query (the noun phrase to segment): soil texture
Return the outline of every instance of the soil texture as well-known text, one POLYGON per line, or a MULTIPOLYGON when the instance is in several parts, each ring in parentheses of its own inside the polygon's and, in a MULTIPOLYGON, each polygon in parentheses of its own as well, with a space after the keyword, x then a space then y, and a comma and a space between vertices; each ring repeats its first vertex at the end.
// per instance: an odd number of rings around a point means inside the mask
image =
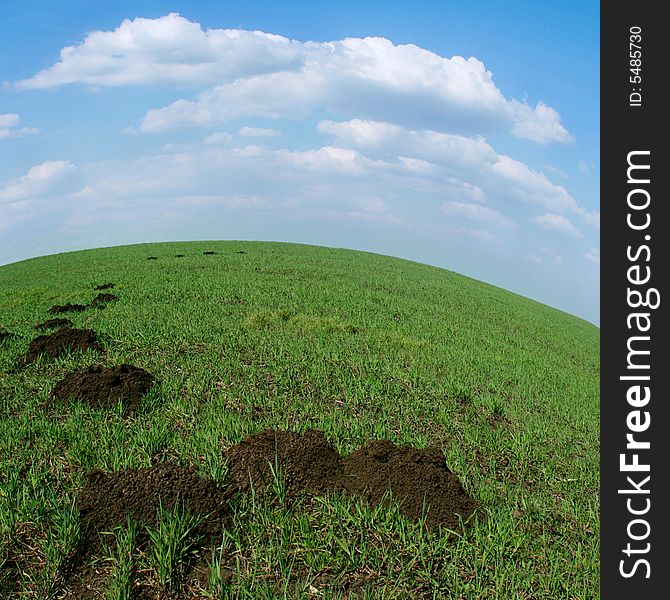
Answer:
POLYGON ((191 514, 205 517, 199 525, 196 533, 205 537, 220 536, 222 527, 230 524, 230 509, 231 491, 220 488, 214 481, 201 477, 193 469, 168 462, 160 462, 152 467, 137 469, 129 469, 111 473, 95 470, 88 472, 84 485, 77 495, 76 500, 84 533, 92 540, 101 532, 107 532, 120 525, 126 525, 128 517, 140 524, 151 527, 157 526, 159 506, 171 510, 177 502, 185 504, 191 514))
POLYGON ((134 411, 139 405, 142 398, 154 383, 154 378, 150 373, 133 365, 123 364, 115 367, 106 367, 98 365, 94 365, 85 370, 68 374, 56 384, 52 394, 55 399, 66 402, 72 400, 82 401, 95 408, 108 408, 114 406, 119 400, 123 403, 125 412, 134 411))
POLYGON ((12 336, 13 335, 11 332, 5 331, 0 331, 0 342, 12 336))
POLYGON ((99 308, 104 307, 107 303, 112 302, 118 300, 118 297, 116 295, 109 293, 100 293, 91 301, 90 306, 99 308))
POLYGON ((68 303, 63 305, 54 305, 47 311, 51 314, 59 314, 69 312, 81 312, 87 309, 87 305, 77 304, 68 303))
POLYGON ((93 289, 96 291, 106 290, 107 289, 111 289, 115 287, 115 283, 106 283, 94 287, 93 289))
POLYGON ((19 359, 19 367, 35 362, 40 355, 44 354, 52 358, 56 358, 70 351, 75 351, 79 350, 84 351, 90 349, 98 351, 103 350, 97 339, 96 333, 90 329, 83 329, 65 328, 48 335, 40 335, 31 341, 27 353, 23 358, 19 359))
POLYGON ((387 440, 372 441, 342 460, 347 491, 364 499, 373 507, 386 500, 384 495, 390 491, 405 516, 415 521, 421 517, 425 499, 428 508, 426 522, 429 527, 440 525, 456 530, 459 526, 458 513, 465 522, 477 508, 476 502, 468 496, 455 475, 447 468, 443 452, 437 447, 421 449, 405 446, 398 446, 387 440))
POLYGON ((35 325, 35 328, 39 330, 58 329, 67 327, 71 327, 73 323, 70 319, 64 318, 56 318, 52 319, 49 319, 39 324, 35 325))
POLYGON ((248 492, 251 483, 256 491, 267 489, 273 483, 272 468, 276 473, 277 466, 285 478, 287 500, 297 496, 304 490, 309 494, 321 494, 342 489, 342 467, 339 454, 325 438, 321 431, 309 430, 303 434, 287 431, 263 430, 229 449, 225 453, 229 466, 229 474, 235 486, 241 491, 248 492))

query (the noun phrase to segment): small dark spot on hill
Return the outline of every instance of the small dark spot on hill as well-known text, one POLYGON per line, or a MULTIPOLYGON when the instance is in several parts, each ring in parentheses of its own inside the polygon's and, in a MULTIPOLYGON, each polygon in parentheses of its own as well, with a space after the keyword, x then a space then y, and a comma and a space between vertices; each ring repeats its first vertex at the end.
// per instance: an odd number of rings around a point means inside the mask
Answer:
POLYGON ((183 254, 176 254, 175 256, 176 258, 180 258, 186 256, 183 254))
POLYGON ((115 287, 115 283, 105 283, 92 288, 96 291, 111 289, 115 287))
POLYGON ((112 302, 118 300, 118 297, 116 295, 108 293, 99 293, 90 303, 90 307, 104 308, 107 303, 112 302))
POLYGON ((204 251, 203 254, 206 255, 214 255, 218 253, 214 251, 213 251, 204 251))
POLYGON ((128 517, 140 524, 152 527, 157 526, 159 506, 169 510, 174 508, 177 502, 185 504, 191 515, 208 516, 199 525, 197 533, 209 538, 221 535, 222 528, 230 523, 230 503, 233 493, 218 486, 214 481, 199 476, 193 469, 168 462, 161 462, 151 467, 138 469, 129 469, 111 473, 95 470, 88 472, 84 486, 77 495, 76 502, 82 526, 86 535, 93 539, 100 533, 110 531, 116 526, 125 525, 128 517))
POLYGON ((103 350, 97 340, 96 333, 90 329, 81 329, 65 328, 48 335, 42 335, 37 337, 31 341, 27 352, 25 356, 19 359, 18 364, 19 367, 35 362, 41 354, 54 358, 73 351, 84 351, 89 349, 99 351, 103 350))
POLYGON ((147 260, 158 260, 158 257, 154 256, 151 256, 147 257, 147 260))
POLYGON ((55 318, 53 319, 49 319, 39 324, 35 325, 35 328, 39 330, 54 329, 69 327, 73 324, 71 320, 66 318, 55 318))
POLYGON ((0 341, 2 341, 9 338, 10 337, 14 336, 13 335, 11 332, 5 331, 0 331, 0 341))
POLYGON ((246 251, 240 251, 242 250, 235 252, 238 254, 246 254, 246 251))
POLYGON ((110 408, 119 401, 123 402, 125 413, 135 410, 139 405, 143 396, 149 391, 154 382, 153 376, 146 371, 133 365, 123 364, 115 367, 107 367, 96 365, 91 366, 84 371, 70 373, 57 383, 52 393, 54 399, 62 401, 82 401, 95 408, 110 408))
POLYGON ((47 311, 51 314, 59 314, 69 312, 80 312, 84 311, 87 307, 86 305, 69 303, 62 305, 54 305, 47 311))

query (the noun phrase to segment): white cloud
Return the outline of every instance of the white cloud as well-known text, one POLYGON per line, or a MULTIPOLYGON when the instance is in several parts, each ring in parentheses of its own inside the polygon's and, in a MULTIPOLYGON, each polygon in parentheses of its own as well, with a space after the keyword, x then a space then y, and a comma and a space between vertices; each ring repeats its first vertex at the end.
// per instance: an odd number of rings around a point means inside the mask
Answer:
POLYGON ((36 128, 26 127, 18 128, 20 121, 19 115, 14 113, 4 113, 0 115, 0 139, 13 138, 19 138, 40 133, 40 129, 36 128))
POLYGON ((282 135, 282 132, 276 129, 269 128, 245 127, 247 126, 240 128, 238 134, 243 137, 274 137, 282 135))
POLYGON ((225 143, 229 143, 233 140, 232 135, 226 132, 216 132, 204 138, 203 143, 209 145, 213 145, 225 143))
POLYGON ((527 165, 508 156, 499 154, 480 136, 470 137, 427 130, 408 130, 392 124, 355 119, 343 122, 321 121, 318 126, 320 132, 332 134, 343 145, 355 147, 374 157, 400 157, 401 162, 416 171, 420 165, 424 174, 435 173, 436 164, 443 170, 439 175, 453 183, 458 182, 470 199, 480 202, 487 196, 507 197, 522 203, 539 206, 555 212, 586 214, 564 187, 553 184, 542 172, 532 170, 527 165))
POLYGON ((572 141, 572 137, 561 124, 558 112, 540 100, 534 107, 504 96, 494 83, 492 74, 477 57, 443 57, 412 44, 397 45, 382 37, 352 38, 326 42, 300 42, 264 32, 233 29, 205 29, 173 12, 157 19, 138 18, 124 21, 116 30, 90 32, 80 44, 63 48, 58 62, 28 79, 13 83, 16 89, 42 89, 76 83, 90 86, 165 85, 183 88, 213 87, 199 94, 196 100, 181 99, 167 106, 149 111, 140 126, 140 131, 155 132, 183 126, 211 126, 233 118, 248 116, 278 118, 304 115, 319 107, 346 118, 357 117, 398 123, 404 126, 452 130, 467 133, 506 129, 517 136, 540 143, 572 141))
POLYGON ((14 113, 5 113, 0 115, 0 128, 13 128, 17 126, 20 120, 19 115, 14 113))
POLYGON ((490 243, 495 243, 499 241, 497 237, 491 233, 485 230, 473 228, 461 227, 459 228, 453 228, 449 230, 452 233, 457 235, 469 237, 474 239, 478 241, 490 243))
POLYGON ((553 142, 569 143, 574 141, 574 137, 560 124, 560 115, 556 110, 540 101, 533 110, 529 105, 517 103, 515 107, 517 114, 515 119, 515 123, 512 128, 512 133, 518 137, 527 139, 542 144, 553 142))
POLYGON ((511 220, 506 217, 500 212, 482 205, 455 201, 448 201, 442 205, 442 211, 445 215, 458 217, 476 221, 489 223, 500 226, 508 227, 513 224, 511 220))
POLYGON ((28 199, 50 193, 61 191, 60 185, 76 170, 76 166, 68 161, 46 161, 30 168, 26 174, 17 180, 6 185, 0 189, 0 203, 10 203, 28 199))
POLYGON ((531 219, 532 222, 542 228, 575 237, 582 237, 581 233, 576 229, 569 219, 561 215, 548 213, 531 219))
POLYGON ((80 44, 62 48, 59 62, 29 78, 15 83, 16 89, 45 89, 76 83, 92 86, 152 85, 169 85, 179 87, 198 86, 295 67, 299 56, 304 52, 303 45, 279 36, 256 31, 212 29, 203 31, 199 24, 190 21, 174 13, 156 19, 138 18, 131 20, 125 19, 115 31, 95 31, 88 34, 80 44))

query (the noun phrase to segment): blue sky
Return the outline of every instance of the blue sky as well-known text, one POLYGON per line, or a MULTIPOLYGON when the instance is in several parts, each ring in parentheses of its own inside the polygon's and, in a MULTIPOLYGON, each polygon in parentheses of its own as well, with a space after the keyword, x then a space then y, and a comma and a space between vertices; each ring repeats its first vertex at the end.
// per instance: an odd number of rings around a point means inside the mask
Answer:
POLYGON ((4 0, 0 38, 0 264, 61 251, 138 242, 191 239, 267 239, 354 248, 398 256, 447 268, 527 296, 599 323, 599 5, 595 2, 542 3, 521 1, 489 2, 276 2, 74 1, 48 2, 4 0))

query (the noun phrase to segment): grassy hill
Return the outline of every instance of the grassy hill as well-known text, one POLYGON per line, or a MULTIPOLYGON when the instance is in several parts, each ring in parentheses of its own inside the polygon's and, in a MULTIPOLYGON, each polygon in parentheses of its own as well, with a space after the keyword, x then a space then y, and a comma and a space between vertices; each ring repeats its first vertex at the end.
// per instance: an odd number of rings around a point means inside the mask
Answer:
POLYGON ((438 268, 368 253, 281 243, 233 242, 192 242, 137 245, 53 255, 0 267, 0 329, 10 333, 0 343, 0 593, 52 598, 73 589, 80 597, 171 597, 274 598, 594 598, 599 594, 599 330, 585 321, 495 287, 438 268), (216 544, 206 543, 186 514, 166 511, 153 529, 130 523, 103 537, 102 546, 85 546, 79 506, 92 469, 114 474, 168 463, 191 468, 223 489, 229 484, 226 450, 263 429, 320 430, 343 458, 375 439, 421 448, 438 446, 466 492, 480 507, 464 529, 432 529, 402 515, 397 504, 374 506, 340 493, 285 502, 280 472, 271 490, 238 497, 216 544), (157 382, 131 414, 121 404, 94 409, 81 402, 54 402, 53 387, 68 374, 95 365, 115 366, 127 363, 151 372, 157 382), (104 351, 71 352, 17 366, 52 305, 88 304, 106 282, 117 300, 63 315, 78 329, 93 329, 104 351))

